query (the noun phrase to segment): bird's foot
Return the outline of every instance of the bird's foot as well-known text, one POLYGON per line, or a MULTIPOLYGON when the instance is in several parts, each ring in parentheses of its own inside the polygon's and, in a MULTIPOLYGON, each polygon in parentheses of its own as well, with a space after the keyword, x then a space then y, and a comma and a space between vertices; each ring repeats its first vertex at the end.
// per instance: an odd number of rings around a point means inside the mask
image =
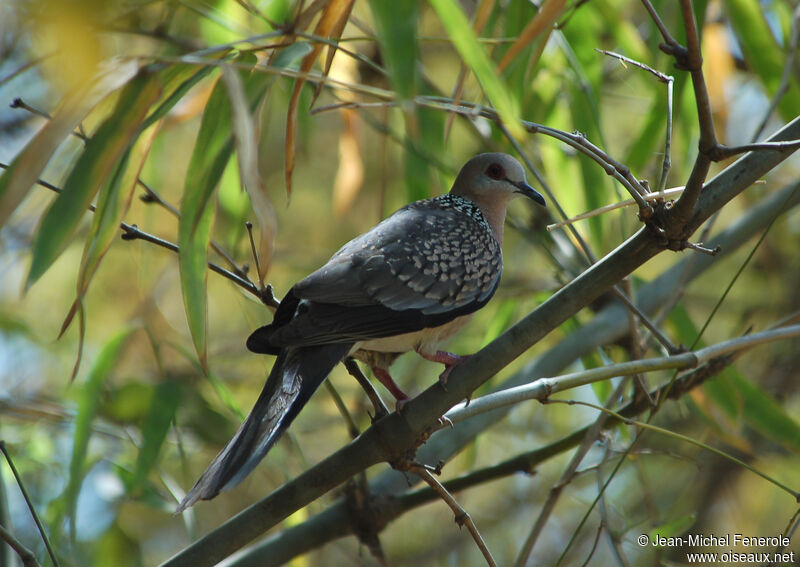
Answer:
POLYGON ((459 355, 445 351, 435 351, 434 354, 425 353, 421 351, 417 351, 420 355, 427 360, 440 363, 445 365, 445 370, 439 375, 439 382, 446 391, 447 380, 454 367, 462 363, 471 357, 473 355, 459 355))
POLYGON ((396 402, 395 408, 398 413, 402 413, 405 407, 410 400, 411 399, 407 397, 402 399, 397 399, 396 402))
POLYGON ((454 428, 454 424, 446 415, 442 415, 444 416, 439 417, 437 421, 438 423, 441 427, 448 426, 451 428, 454 428))

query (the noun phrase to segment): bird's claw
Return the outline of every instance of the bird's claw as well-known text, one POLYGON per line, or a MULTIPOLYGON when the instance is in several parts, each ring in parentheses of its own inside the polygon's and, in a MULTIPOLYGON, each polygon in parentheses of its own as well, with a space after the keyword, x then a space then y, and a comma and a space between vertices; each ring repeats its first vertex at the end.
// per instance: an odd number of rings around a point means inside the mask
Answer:
POLYGON ((454 425, 452 421, 445 415, 442 416, 437 419, 439 426, 442 426, 449 425, 450 428, 454 428, 454 425))

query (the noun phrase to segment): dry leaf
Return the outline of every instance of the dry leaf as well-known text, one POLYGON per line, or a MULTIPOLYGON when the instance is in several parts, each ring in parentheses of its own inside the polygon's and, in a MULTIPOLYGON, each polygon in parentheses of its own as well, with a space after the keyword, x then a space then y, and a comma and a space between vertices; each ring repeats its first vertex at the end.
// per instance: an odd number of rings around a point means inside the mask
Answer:
POLYGON ((254 120, 249 108, 242 81, 238 73, 228 66, 223 66, 222 75, 231 101, 233 130, 236 143, 240 177, 249 196, 259 230, 260 238, 258 243, 259 269, 260 280, 263 282, 271 262, 275 236, 277 232, 277 218, 275 210, 265 190, 258 166, 258 135, 254 120))

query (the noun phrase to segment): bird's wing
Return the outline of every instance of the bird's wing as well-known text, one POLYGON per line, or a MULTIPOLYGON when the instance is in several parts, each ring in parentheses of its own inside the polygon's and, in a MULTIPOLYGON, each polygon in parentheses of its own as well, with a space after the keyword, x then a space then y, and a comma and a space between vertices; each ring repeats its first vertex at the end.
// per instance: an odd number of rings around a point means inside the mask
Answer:
POLYGON ((294 286, 290 294, 296 299, 291 317, 284 311, 281 324, 265 327, 269 343, 276 346, 321 344, 346 340, 353 341, 390 336, 444 324, 459 316, 475 311, 487 303, 497 288, 502 270, 502 255, 500 246, 484 219, 443 207, 434 199, 413 204, 399 211, 368 232, 348 243, 324 266, 294 286))

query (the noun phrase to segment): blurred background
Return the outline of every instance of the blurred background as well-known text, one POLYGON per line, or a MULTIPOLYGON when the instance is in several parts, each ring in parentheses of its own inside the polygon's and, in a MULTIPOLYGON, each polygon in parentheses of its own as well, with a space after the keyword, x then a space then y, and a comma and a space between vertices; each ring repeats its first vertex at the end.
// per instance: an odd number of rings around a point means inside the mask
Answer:
MULTIPOLYGON (((246 352, 247 334, 271 320, 271 311, 253 292, 215 273, 207 274, 206 305, 183 297, 178 254, 141 239, 122 241, 119 220, 172 243, 182 241, 175 210, 185 213, 204 183, 212 262, 259 282, 245 223, 251 220, 265 277, 278 298, 344 244, 407 202, 446 192, 460 166, 475 153, 498 150, 520 155, 504 132, 489 120, 447 113, 447 104, 465 101, 494 106, 503 114, 570 132, 578 131, 656 189, 661 178, 668 121, 668 88, 651 73, 598 52, 612 50, 673 77, 670 187, 683 185, 694 163, 698 138, 697 113, 690 81, 657 46, 662 38, 641 3, 628 0, 553 2, 300 2, 284 0, 31 0, 0 3, 0 163, 10 164, 27 148, 34 148, 50 120, 95 97, 73 134, 48 134, 58 148, 37 177, 58 187, 75 187, 73 226, 57 231, 68 202, 38 184, 12 200, 0 191, 0 432, 63 565, 155 565, 340 447, 350 438, 333 392, 322 387, 285 437, 241 487, 178 518, 174 506, 237 427, 259 393, 273 359, 246 352), (161 81, 152 106, 165 109, 138 141, 115 194, 106 180, 121 158, 111 151, 121 124, 109 134, 101 126, 139 108, 141 90, 132 90, 129 108, 119 88, 96 96, 89 88, 100 74, 131 86, 131 64, 161 81), (108 136, 91 165, 106 171, 81 183, 74 172, 91 136, 108 136), (114 194, 107 247, 84 205, 114 194), (246 98, 253 136, 243 146, 235 101, 237 91, 246 98), (548 4, 556 19, 526 40, 523 32, 548 4), (33 258, 39 242, 58 248, 50 263, 33 258), (220 81, 220 60, 232 63, 239 80, 220 81), (83 300, 59 338, 77 295, 83 300), (257 148, 253 162, 242 157, 244 147, 257 148), (327 47, 341 35, 335 57, 327 47)), ((633 429, 619 425, 596 442, 550 518, 529 564, 556 565, 570 538, 576 538, 560 564, 681 564, 677 550, 638 547, 638 534, 729 533, 771 537, 791 528, 797 504, 791 496, 737 464, 674 438, 649 434, 628 453, 633 429), (577 526, 608 477, 614 477, 582 529, 577 526)), ((568 216, 630 198, 597 164, 556 139, 513 130, 510 134, 538 174, 528 173, 531 184, 550 193, 547 212, 515 201, 506 231, 504 280, 495 298, 447 348, 458 353, 474 353, 578 274, 588 265, 568 231, 544 229, 560 216, 555 201, 568 216)), ((711 0, 694 2, 717 135, 728 146, 765 138, 800 112, 796 1, 711 0)), ((800 459, 800 343, 797 339, 761 346, 661 410, 657 425, 713 445, 796 490, 800 459)), ((800 309, 799 214, 787 207, 759 221, 742 242, 725 250, 707 271, 681 281, 655 318, 673 344, 707 345, 768 327, 800 309)), ((544 501, 571 456, 565 449, 538 466, 534 475, 514 474, 457 494, 500 564, 512 564, 544 501)), ((594 421, 597 412, 584 407, 527 402, 480 435, 445 466, 443 479, 454 478, 558 441, 594 421)), ((481 565, 484 560, 442 501, 406 513, 379 536, 390 565, 481 565)), ((703 241, 727 228, 800 177, 800 162, 794 156, 722 210, 696 238, 703 241)), ((7 463, 2 464, 1 522, 46 565, 47 553, 7 463)), ((574 225, 599 259, 641 226, 630 206, 574 225)), ((563 362, 564 372, 665 353, 655 342, 636 349, 627 334, 563 362)), ((587 325, 611 298, 579 313, 488 383, 486 392, 587 325)), ((351 536, 294 560, 292 565, 375 565, 381 562, 351 536)), ((414 395, 433 383, 441 368, 409 354, 392 368, 399 385, 414 395)), ((361 430, 369 426, 368 400, 341 366, 328 380, 361 430)), ((633 294, 693 253, 663 253, 632 275, 633 294)), ((652 2, 670 33, 685 42, 679 2, 652 2)), ((610 382, 567 392, 559 397, 602 404, 615 386, 610 382)), ((300 524, 341 497, 333 492, 286 520, 287 526, 300 524)), ((649 388, 670 381, 671 372, 648 375, 649 388)), ((0 565, 14 565, 17 557, 6 547, 0 565)), ((384 464, 368 471, 373 478, 388 469, 384 464)), ((800 556, 800 535, 789 547, 800 556)), ((733 161, 713 165, 712 176, 733 161)))

